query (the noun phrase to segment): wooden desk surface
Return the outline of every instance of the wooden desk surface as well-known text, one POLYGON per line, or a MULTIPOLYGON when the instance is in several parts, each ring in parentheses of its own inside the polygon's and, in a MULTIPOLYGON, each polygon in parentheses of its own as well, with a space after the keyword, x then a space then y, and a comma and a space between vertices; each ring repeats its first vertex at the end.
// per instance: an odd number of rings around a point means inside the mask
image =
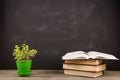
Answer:
POLYGON ((63 74, 63 70, 32 70, 32 74, 28 77, 19 77, 17 74, 17 70, 0 70, 0 80, 120 80, 120 71, 105 71, 104 75, 100 77, 96 78, 79 77, 77 76, 65 75, 63 74))

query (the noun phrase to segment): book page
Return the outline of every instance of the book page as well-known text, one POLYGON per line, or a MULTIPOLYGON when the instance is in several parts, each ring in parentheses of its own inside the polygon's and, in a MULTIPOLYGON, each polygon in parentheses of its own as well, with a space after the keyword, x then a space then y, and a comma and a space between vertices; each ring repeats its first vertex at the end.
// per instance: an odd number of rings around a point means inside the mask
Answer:
POLYGON ((62 58, 63 60, 70 59, 89 59, 89 56, 85 53, 87 52, 81 51, 75 51, 73 52, 69 52, 65 54, 62 58))
POLYGON ((95 59, 107 59, 116 60, 120 60, 114 56, 113 55, 100 52, 92 51, 90 51, 86 54, 88 54, 90 58, 95 59))

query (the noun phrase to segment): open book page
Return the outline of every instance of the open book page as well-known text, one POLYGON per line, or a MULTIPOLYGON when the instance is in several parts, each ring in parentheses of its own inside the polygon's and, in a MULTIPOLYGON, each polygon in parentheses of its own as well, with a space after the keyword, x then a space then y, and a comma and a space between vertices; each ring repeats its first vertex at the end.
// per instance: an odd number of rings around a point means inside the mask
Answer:
POLYGON ((87 52, 81 51, 75 51, 73 52, 69 52, 65 54, 62 58, 63 60, 70 59, 89 59, 89 56, 85 53, 87 52))
POLYGON ((86 54, 88 54, 90 58, 95 59, 107 59, 116 60, 120 60, 114 56, 110 54, 103 53, 94 51, 90 51, 86 54))

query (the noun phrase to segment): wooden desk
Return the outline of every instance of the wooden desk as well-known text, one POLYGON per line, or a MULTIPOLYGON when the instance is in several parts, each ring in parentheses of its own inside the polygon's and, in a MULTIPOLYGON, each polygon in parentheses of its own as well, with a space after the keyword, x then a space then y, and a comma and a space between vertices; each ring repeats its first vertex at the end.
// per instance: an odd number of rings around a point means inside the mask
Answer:
POLYGON ((105 71, 105 74, 102 76, 97 78, 93 78, 81 77, 75 76, 65 75, 63 74, 63 70, 32 70, 32 72, 31 76, 27 77, 19 77, 17 74, 17 70, 0 70, 0 80, 120 80, 120 71, 105 71))

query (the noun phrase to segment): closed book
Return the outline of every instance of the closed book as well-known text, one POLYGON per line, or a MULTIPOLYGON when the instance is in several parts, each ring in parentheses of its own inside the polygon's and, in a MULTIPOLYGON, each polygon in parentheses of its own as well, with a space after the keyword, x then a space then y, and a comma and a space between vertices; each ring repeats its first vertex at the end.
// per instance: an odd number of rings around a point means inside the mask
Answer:
POLYGON ((71 75, 81 76, 88 77, 97 77, 103 75, 103 72, 102 71, 98 72, 89 72, 83 71, 71 70, 64 70, 64 74, 71 75))
POLYGON ((98 65, 103 63, 103 60, 94 60, 92 59, 88 60, 84 60, 78 59, 76 60, 65 60, 64 63, 76 64, 80 64, 93 65, 98 65))
POLYGON ((80 65, 76 64, 68 64, 64 63, 63 65, 63 69, 68 69, 77 70, 86 71, 90 71, 97 72, 102 71, 106 69, 106 64, 94 65, 82 65, 78 64, 80 65))

